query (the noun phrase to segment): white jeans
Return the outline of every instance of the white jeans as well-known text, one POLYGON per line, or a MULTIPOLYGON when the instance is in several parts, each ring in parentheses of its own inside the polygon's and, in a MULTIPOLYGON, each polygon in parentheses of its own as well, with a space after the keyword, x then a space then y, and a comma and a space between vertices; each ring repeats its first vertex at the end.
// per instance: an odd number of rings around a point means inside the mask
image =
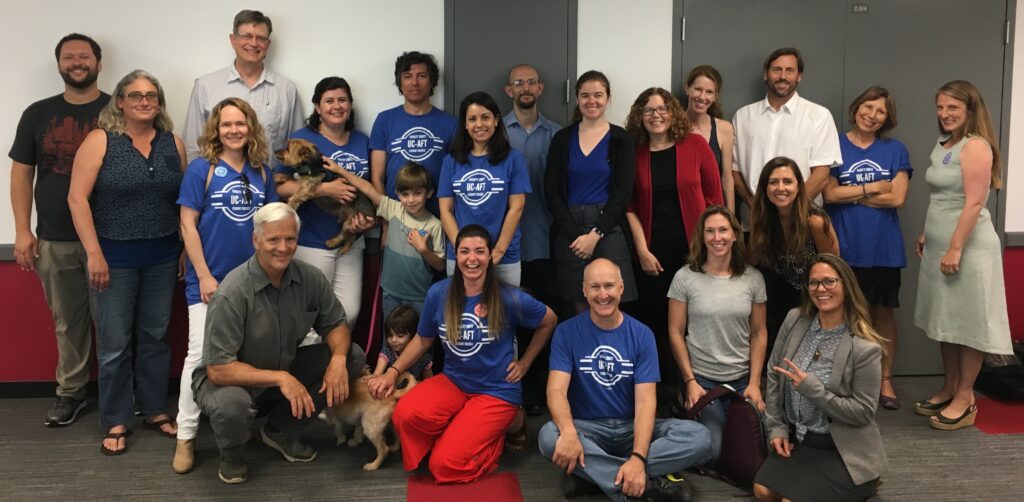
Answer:
MULTIPOLYGON (((294 258, 305 262, 319 269, 332 284, 335 295, 343 307, 349 328, 352 329, 355 325, 360 311, 363 280, 363 257, 365 246, 364 239, 360 238, 354 244, 347 254, 339 254, 335 251, 308 247, 298 246, 294 258)), ((306 338, 300 345, 307 345, 321 342, 321 337, 311 329, 306 338)))
POLYGON ((193 439, 197 436, 199 423, 200 411, 195 401, 192 386, 192 377, 194 370, 202 364, 205 333, 205 321, 208 305, 204 303, 198 303, 188 307, 188 319, 189 323, 188 338, 188 349, 182 370, 176 421, 178 425, 177 439, 193 439))
MULTIPOLYGON (((496 265, 495 269, 498 277, 499 281, 519 288, 521 281, 521 262, 502 264, 496 265)), ((446 260, 446 271, 448 278, 453 275, 456 265, 455 260, 446 260)))

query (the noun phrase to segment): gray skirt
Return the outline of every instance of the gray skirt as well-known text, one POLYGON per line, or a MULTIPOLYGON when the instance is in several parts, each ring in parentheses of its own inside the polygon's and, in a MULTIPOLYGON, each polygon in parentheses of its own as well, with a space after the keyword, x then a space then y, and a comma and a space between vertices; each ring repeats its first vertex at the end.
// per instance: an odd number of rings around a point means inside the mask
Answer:
POLYGON ((872 480, 856 486, 853 481, 830 435, 807 432, 802 443, 794 445, 790 458, 783 458, 772 452, 765 461, 756 475, 754 482, 765 486, 786 498, 795 502, 832 501, 861 501, 869 498, 876 492, 877 480, 872 480))
MULTIPOLYGON (((618 224, 597 243, 592 258, 585 260, 576 257, 569 247, 576 236, 569 237, 559 230, 555 234, 553 242, 553 250, 556 268, 556 278, 555 292, 558 298, 567 301, 581 302, 585 300, 582 292, 583 272, 584 267, 595 258, 606 258, 616 263, 621 271, 625 287, 621 302, 627 302, 637 300, 637 293, 630 250, 622 230, 618 224)), ((601 214, 602 205, 590 205, 570 206, 569 210, 573 219, 579 227, 588 230, 595 227, 601 214)))

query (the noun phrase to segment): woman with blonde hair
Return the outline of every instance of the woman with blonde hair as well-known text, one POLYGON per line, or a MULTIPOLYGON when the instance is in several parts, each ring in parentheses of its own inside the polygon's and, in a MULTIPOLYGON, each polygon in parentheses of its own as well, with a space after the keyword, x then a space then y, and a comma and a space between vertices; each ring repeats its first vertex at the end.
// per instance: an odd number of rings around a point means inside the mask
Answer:
POLYGON ((170 365, 170 349, 164 339, 170 319, 181 248, 179 239, 177 198, 185 163, 184 143, 172 132, 173 126, 167 113, 164 91, 156 78, 142 70, 134 70, 119 81, 106 108, 100 114, 97 128, 88 134, 76 154, 68 197, 68 201, 75 227, 86 253, 90 294, 95 302, 100 421, 108 429, 100 448, 104 455, 121 455, 127 450, 128 425, 136 409, 145 416, 144 425, 167 437, 175 437, 178 428, 165 412, 170 365))
POLYGON ((200 413, 192 392, 192 373, 202 362, 207 305, 227 273, 246 261, 254 253, 252 239, 254 214, 264 205, 277 200, 269 165, 269 152, 263 129, 250 105, 242 99, 232 97, 223 100, 214 107, 199 139, 201 155, 190 163, 182 181, 177 202, 180 207, 180 230, 188 258, 185 275, 185 291, 189 324, 188 350, 182 371, 177 415, 178 429, 176 449, 172 464, 173 471, 180 474, 190 472, 194 463, 194 447, 200 413))
POLYGON ((713 153, 720 172, 722 188, 724 193, 725 206, 731 211, 735 211, 735 190, 732 167, 734 140, 734 131, 731 122, 724 120, 719 101, 724 81, 719 71, 711 65, 698 65, 691 70, 686 77, 684 91, 686 95, 686 115, 692 126, 692 130, 706 140, 713 153))
POLYGON ((771 446, 770 454, 755 477, 754 494, 758 501, 804 500, 861 501, 873 495, 887 462, 875 416, 881 380, 881 361, 884 341, 872 327, 868 305, 850 267, 838 256, 822 252, 815 257, 806 278, 802 307, 791 311, 784 322, 770 359, 767 383, 765 418, 771 446))
POLYGON ((973 391, 974 382, 982 366, 985 353, 1008 355, 1012 353, 1003 278, 1001 245, 986 207, 990 189, 1001 188, 999 148, 986 105, 979 91, 969 81, 948 81, 936 94, 938 126, 941 134, 931 155, 931 165, 925 173, 930 195, 924 230, 918 240, 917 249, 921 262, 914 323, 940 344, 945 377, 942 388, 929 398, 914 403, 915 413, 931 417, 932 428, 953 430, 972 425, 977 414, 973 391))

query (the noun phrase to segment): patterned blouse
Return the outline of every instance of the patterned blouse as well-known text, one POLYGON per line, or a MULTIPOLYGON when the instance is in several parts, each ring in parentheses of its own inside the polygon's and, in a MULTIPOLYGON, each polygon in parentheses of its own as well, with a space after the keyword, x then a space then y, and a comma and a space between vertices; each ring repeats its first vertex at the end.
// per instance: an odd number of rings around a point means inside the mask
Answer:
MULTIPOLYGON (((836 350, 843 336, 849 336, 850 332, 845 323, 827 330, 822 328, 816 315, 807 334, 801 342, 792 360, 799 367, 809 374, 814 374, 825 386, 829 385, 836 350)), ((795 426, 797 440, 802 441, 807 431, 820 434, 831 433, 825 413, 796 390, 789 379, 783 379, 784 407, 787 421, 795 426)))

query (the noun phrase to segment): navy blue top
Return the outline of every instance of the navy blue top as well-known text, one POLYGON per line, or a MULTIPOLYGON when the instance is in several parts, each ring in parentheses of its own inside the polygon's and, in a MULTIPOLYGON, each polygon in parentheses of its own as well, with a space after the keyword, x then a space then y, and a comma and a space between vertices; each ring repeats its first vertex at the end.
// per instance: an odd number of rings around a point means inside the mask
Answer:
POLYGON ((570 134, 570 154, 568 166, 569 183, 568 188, 568 202, 570 206, 576 205, 603 204, 608 200, 609 185, 611 174, 611 167, 608 161, 610 134, 606 134, 587 156, 582 152, 579 140, 578 124, 570 134))

